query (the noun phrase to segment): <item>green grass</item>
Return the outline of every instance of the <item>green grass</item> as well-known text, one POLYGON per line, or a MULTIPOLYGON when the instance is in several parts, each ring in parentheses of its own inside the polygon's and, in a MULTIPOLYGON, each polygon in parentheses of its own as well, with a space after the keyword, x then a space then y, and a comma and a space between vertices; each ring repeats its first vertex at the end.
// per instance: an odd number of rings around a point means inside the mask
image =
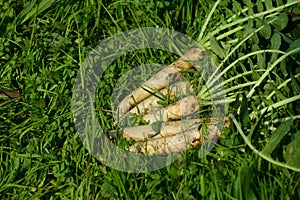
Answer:
MULTIPOLYGON (((0 98, 0 199, 300 199, 300 128, 299 124, 300 64, 300 1, 269 0, 261 1, 254 4, 249 1, 218 1, 218 6, 213 0, 197 1, 149 1, 144 3, 137 1, 99 1, 91 0, 75 1, 42 1, 0 0, 0 85, 1 89, 19 90, 21 94, 20 99, 0 98), (141 27, 160 27, 172 29, 183 33, 196 40, 207 49, 215 62, 226 89, 226 104, 233 120, 232 124, 212 151, 202 158, 197 149, 186 151, 184 156, 165 168, 150 173, 137 173, 121 172, 104 165, 92 156, 84 147, 75 129, 71 104, 73 84, 80 67, 88 53, 103 40, 123 31, 141 27)), ((139 50, 122 56, 106 70, 99 83, 97 105, 100 126, 106 131, 115 129, 112 114, 111 95, 120 78, 134 66, 149 63, 169 64, 175 60, 176 56, 162 50, 139 50)), ((187 76, 199 83, 198 96, 209 105, 211 99, 206 90, 201 87, 201 77, 192 71, 187 76)), ((223 92, 213 76, 205 84, 218 97, 223 92)))

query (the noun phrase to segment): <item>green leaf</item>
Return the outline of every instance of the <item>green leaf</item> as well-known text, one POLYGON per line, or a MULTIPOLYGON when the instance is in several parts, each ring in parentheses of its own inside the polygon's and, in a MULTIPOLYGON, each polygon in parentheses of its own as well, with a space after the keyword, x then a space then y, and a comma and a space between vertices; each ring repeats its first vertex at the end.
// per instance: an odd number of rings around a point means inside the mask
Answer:
POLYGON ((18 14, 17 19, 19 22, 21 24, 22 24, 32 17, 32 16, 37 15, 38 15, 47 9, 52 6, 52 4, 56 2, 56 0, 44 0, 38 4, 36 0, 32 0, 26 7, 25 9, 21 11, 19 15, 18 14), (18 20, 23 20, 21 21, 18 20))
POLYGON ((299 131, 293 136, 293 140, 288 146, 287 144, 286 160, 287 164, 292 166, 295 167, 300 168, 300 131, 299 131))
POLYGON ((253 34, 252 39, 251 37, 252 41, 256 44, 259 44, 259 38, 257 34, 253 34))
POLYGON ((161 129, 161 126, 163 122, 162 121, 158 121, 156 122, 155 122, 151 124, 151 129, 156 133, 154 134, 150 134, 149 133, 148 138, 151 138, 159 134, 161 129))
POLYGON ((277 15, 277 19, 271 24, 279 31, 283 30, 287 25, 289 20, 288 17, 287 13, 283 12, 285 13, 281 13, 278 17, 277 15))
POLYGON ((33 0, 29 2, 24 9, 20 12, 16 18, 18 20, 22 20, 22 18, 24 22, 24 19, 28 13, 30 13, 33 9, 34 11, 33 7, 34 8, 37 2, 37 0, 33 0))
POLYGON ((248 11, 249 15, 253 15, 254 14, 253 7, 253 2, 252 4, 251 0, 247 0, 246 2, 247 8, 248 6, 248 11))
POLYGON ((247 98, 245 93, 240 94, 242 95, 242 98, 240 110, 240 120, 243 126, 246 126, 250 124, 250 121, 248 109, 247 98))
POLYGON ((250 167, 243 167, 239 169, 238 177, 235 184, 236 186, 236 195, 237 199, 254 200, 256 200, 257 199, 252 189, 251 185, 253 178, 253 169, 250 167))
POLYGON ((299 84, 296 80, 294 76, 295 75, 291 75, 292 87, 296 94, 300 94, 300 89, 299 84))
POLYGON ((288 48, 287 52, 295 49, 299 47, 300 45, 300 38, 296 40, 291 43, 289 48, 288 48))
MULTIPOLYGON (((271 48, 274 49, 279 50, 281 45, 281 35, 280 37, 279 33, 274 33, 272 37, 271 38, 271 48)), ((276 53, 272 54, 271 58, 271 62, 275 62, 278 56, 278 54, 274 54, 276 53)))
POLYGON ((259 32, 261 36, 262 36, 266 39, 269 39, 271 36, 272 30, 270 24, 266 24, 265 22, 260 21, 258 22, 258 26, 266 25, 259 31, 259 32))
POLYGON ((270 155, 274 150, 280 142, 284 136, 288 133, 294 121, 290 120, 289 121, 282 123, 274 132, 271 137, 268 141, 262 152, 262 153, 266 155, 270 155))
POLYGON ((272 48, 277 50, 278 49, 280 48, 281 44, 281 35, 280 37, 279 33, 274 33, 272 37, 271 38, 271 46, 272 48))
POLYGON ((162 123, 162 121, 158 121, 151 124, 151 126, 152 130, 156 132, 156 133, 160 132, 161 127, 162 123))
POLYGON ((272 1, 274 0, 265 0, 266 10, 269 10, 273 8, 273 4, 272 6, 273 2, 272 1))
POLYGON ((222 59, 225 57, 225 50, 222 48, 221 47, 218 43, 218 42, 215 37, 211 36, 209 40, 210 40, 211 47, 212 51, 222 59))
POLYGON ((280 64, 280 69, 284 76, 287 76, 288 74, 287 69, 286 60, 282 60, 280 64))
POLYGON ((258 12, 263 12, 264 11, 264 7, 262 3, 262 1, 257 1, 257 8, 258 12))
POLYGON ((269 85, 270 93, 273 91, 274 91, 278 99, 283 100, 287 98, 282 94, 283 93, 279 90, 278 90, 276 86, 272 83, 269 83, 271 84, 267 84, 269 85))
POLYGON ((242 7, 240 3, 236 1, 233 1, 232 5, 233 7, 233 11, 238 11, 242 10, 242 7))

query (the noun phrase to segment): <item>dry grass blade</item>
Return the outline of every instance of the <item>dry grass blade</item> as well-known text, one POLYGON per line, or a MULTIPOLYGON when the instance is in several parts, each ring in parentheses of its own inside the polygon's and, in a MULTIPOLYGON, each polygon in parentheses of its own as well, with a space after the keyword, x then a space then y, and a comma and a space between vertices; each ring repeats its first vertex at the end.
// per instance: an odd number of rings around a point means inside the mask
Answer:
POLYGON ((20 92, 16 90, 9 90, 1 89, 0 87, 0 94, 1 98, 17 99, 20 99, 20 92))

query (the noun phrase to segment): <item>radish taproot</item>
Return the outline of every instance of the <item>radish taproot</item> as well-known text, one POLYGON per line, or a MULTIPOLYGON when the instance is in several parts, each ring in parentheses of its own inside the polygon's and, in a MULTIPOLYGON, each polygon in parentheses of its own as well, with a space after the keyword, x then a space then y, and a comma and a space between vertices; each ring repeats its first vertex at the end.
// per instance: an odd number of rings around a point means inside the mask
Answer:
POLYGON ((159 106, 159 103, 158 103, 161 98, 158 96, 164 96, 169 95, 169 100, 173 101, 175 97, 180 98, 192 92, 192 87, 188 82, 184 81, 179 81, 181 82, 177 82, 171 85, 167 88, 162 89, 155 95, 153 95, 144 100, 134 107, 129 111, 132 114, 137 114, 143 115, 149 112, 150 109, 155 107, 159 106))
POLYGON ((190 115, 198 111, 199 111, 200 107, 197 97, 195 95, 191 95, 186 97, 185 97, 172 104, 166 106, 166 107, 155 109, 151 112, 147 114, 144 115, 143 118, 145 121, 149 121, 150 124, 157 121, 161 121, 178 120, 182 118, 190 115))
MULTIPOLYGON (((198 100, 197 96, 190 92, 193 88, 185 81, 180 80, 183 71, 194 67, 195 61, 201 61, 204 49, 197 48, 193 48, 176 61, 158 72, 138 88, 133 91, 120 102, 115 111, 117 116, 116 123, 122 124, 120 120, 129 120, 125 116, 132 114, 138 115, 144 120, 148 122, 148 125, 121 127, 122 138, 135 142, 127 150, 137 153, 138 152, 153 154, 167 154, 173 152, 181 152, 191 147, 208 143, 208 141, 219 137, 221 132, 217 125, 220 121, 225 121, 225 128, 227 120, 221 119, 213 121, 210 117, 209 123, 204 123, 203 119, 189 119, 184 117, 190 117, 199 111, 201 107, 198 100), (159 100, 163 99, 167 96, 168 100, 177 101, 164 107, 160 106, 159 100)), ((117 131, 112 131, 111 134, 120 133, 117 131)))
POLYGON ((193 126, 192 128, 176 134, 169 136, 157 138, 150 140, 135 143, 134 145, 130 146, 128 150, 135 153, 146 153, 150 155, 159 154, 166 155, 170 153, 177 153, 182 152, 190 148, 195 147, 200 145, 204 145, 212 141, 213 141, 221 135, 221 132, 216 125, 208 125, 205 127, 205 131, 208 134, 203 134, 204 130, 200 123, 198 126, 193 126))
MULTIPOLYGON (((135 141, 143 141, 150 140, 158 138, 163 137, 174 135, 187 130, 204 123, 209 124, 217 124, 220 122, 224 122, 224 124, 223 128, 226 129, 229 127, 230 121, 228 117, 223 117, 225 118, 218 118, 190 119, 178 121, 160 122, 162 123, 156 122, 151 124, 145 125, 126 127, 122 129, 121 128, 122 136, 122 137, 130 141, 132 140, 135 141)), ((114 132, 112 132, 114 135, 115 130, 114 132)))
POLYGON ((137 126, 127 127, 122 130, 123 134, 122 136, 128 140, 140 141, 144 141, 149 139, 153 139, 161 137, 164 137, 177 134, 178 133, 191 128, 192 127, 196 125, 199 125, 200 121, 199 119, 192 119, 190 120, 175 121, 165 122, 161 122, 163 123, 156 122, 152 124, 137 126))
POLYGON ((168 66, 161 70, 144 83, 142 86, 133 91, 128 95, 121 101, 116 109, 117 120, 121 118, 126 114, 127 114, 130 109, 150 96, 152 94, 145 90, 145 88, 151 88, 155 90, 160 90, 165 87, 168 83, 172 82, 176 82, 181 76, 180 72, 184 70, 192 68, 193 64, 188 61, 201 61, 200 53, 205 50, 198 48, 192 48, 180 58, 168 66))

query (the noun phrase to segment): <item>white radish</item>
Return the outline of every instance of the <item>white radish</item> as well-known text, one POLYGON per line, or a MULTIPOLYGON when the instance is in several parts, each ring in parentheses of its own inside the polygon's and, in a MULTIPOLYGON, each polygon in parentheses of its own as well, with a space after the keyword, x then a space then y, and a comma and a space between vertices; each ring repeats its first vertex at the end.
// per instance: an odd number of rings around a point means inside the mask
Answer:
POLYGON ((149 121, 150 124, 157 121, 162 121, 177 120, 192 114, 199 110, 200 108, 197 97, 193 95, 192 95, 185 97, 174 103, 166 106, 166 107, 155 110, 143 116, 143 120, 149 121))
POLYGON ((122 130, 123 134, 123 138, 126 138, 127 140, 142 141, 149 140, 161 137, 164 137, 177 134, 191 128, 191 127, 198 126, 201 120, 199 119, 189 119, 191 120, 174 121, 168 122, 164 122, 160 124, 156 123, 147 125, 136 126, 123 128, 122 130))
POLYGON ((178 121, 172 121, 159 123, 155 123, 147 125, 134 126, 130 127, 126 127, 122 129, 122 137, 128 140, 139 141, 143 141, 150 140, 158 138, 163 137, 174 135, 192 128, 199 125, 199 124, 206 123, 217 125, 220 122, 224 122, 224 124, 223 128, 226 129, 229 127, 230 121, 228 117, 223 117, 225 118, 214 118, 194 119, 190 119, 178 121))
MULTIPOLYGON (((156 94, 159 95, 166 95, 169 93, 170 97, 169 95, 170 100, 174 100, 174 97, 180 98, 184 96, 186 96, 186 94, 192 92, 192 87, 189 83, 185 81, 180 81, 182 82, 177 82, 169 86, 169 88, 165 88, 161 90, 156 94)), ((159 106, 158 100, 159 102, 160 98, 158 97, 153 95, 141 102, 129 111, 130 113, 135 114, 140 114, 144 115, 145 113, 149 112, 150 108, 151 108, 159 106)))
POLYGON ((140 87, 135 90, 130 94, 128 95, 121 101, 116 110, 116 115, 118 119, 123 117, 136 103, 139 103, 151 95, 152 94, 142 88, 152 88, 155 90, 159 90, 165 87, 169 82, 173 82, 179 79, 181 74, 177 73, 184 70, 189 69, 193 67, 192 63, 188 62, 189 60, 194 61, 201 61, 200 51, 205 51, 199 48, 192 48, 179 59, 165 68, 161 70, 147 81, 140 87), (175 79, 174 77, 175 74, 175 79))
POLYGON ((172 152, 177 153, 185 151, 186 149, 201 145, 205 145, 205 143, 208 143, 211 139, 221 135, 221 132, 216 125, 207 125, 206 129, 208 134, 206 135, 203 134, 203 129, 200 124, 197 126, 192 128, 174 135, 154 139, 143 142, 137 143, 129 147, 129 151, 136 153, 147 153, 150 155, 157 154, 161 154, 166 155, 172 152))

